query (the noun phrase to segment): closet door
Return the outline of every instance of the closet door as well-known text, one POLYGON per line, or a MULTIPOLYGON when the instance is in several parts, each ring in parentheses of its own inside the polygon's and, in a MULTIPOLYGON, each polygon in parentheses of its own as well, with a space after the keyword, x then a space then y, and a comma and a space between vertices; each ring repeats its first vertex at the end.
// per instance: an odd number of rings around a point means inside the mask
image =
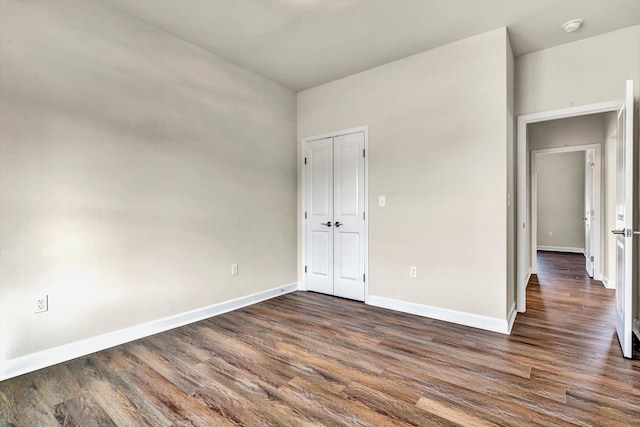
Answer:
POLYGON ((365 210, 364 203, 364 132, 356 133, 334 137, 334 224, 333 228, 334 248, 334 295, 364 301, 364 214, 365 210))
POLYGON ((365 260, 365 229, 364 180, 365 176, 364 145, 364 132, 357 133, 309 141, 305 148, 305 195, 306 199, 305 216, 306 263, 305 268, 307 290, 363 301, 365 294, 364 268, 365 260))
POLYGON ((306 290, 319 292, 333 295, 334 254, 333 219, 333 192, 333 138, 326 138, 307 143, 305 155, 306 159, 306 237, 306 290))

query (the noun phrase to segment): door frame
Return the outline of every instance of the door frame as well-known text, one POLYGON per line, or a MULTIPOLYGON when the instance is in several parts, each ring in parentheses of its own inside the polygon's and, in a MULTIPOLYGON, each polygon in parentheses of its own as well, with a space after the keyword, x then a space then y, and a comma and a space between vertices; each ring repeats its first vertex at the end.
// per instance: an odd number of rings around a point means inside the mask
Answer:
POLYGON ((531 274, 537 274, 537 257, 532 255, 537 251, 537 209, 538 192, 536 176, 537 172, 537 156, 581 151, 593 150, 595 167, 593 189, 593 193, 595 209, 595 218, 593 229, 598 230, 594 235, 594 273, 593 278, 596 280, 602 280, 602 266, 601 245, 604 223, 601 216, 602 208, 601 202, 602 190, 602 143, 532 150, 530 152, 531 157, 530 178, 531 210, 531 274))
POLYGON ((617 111, 624 101, 623 99, 611 101, 536 113, 525 114, 517 116, 517 134, 516 138, 517 160, 517 205, 516 228, 516 290, 517 312, 526 312, 526 288, 532 272, 532 260, 535 254, 531 253, 527 257, 527 247, 530 243, 531 227, 528 221, 528 211, 531 206, 531 197, 527 187, 527 178, 530 173, 530 166, 528 160, 528 150, 527 125, 535 123, 593 114, 617 111))
POLYGON ((364 207, 365 211, 364 236, 364 272, 365 276, 364 285, 364 303, 369 304, 369 259, 368 255, 369 229, 369 128, 367 124, 362 126, 354 127, 301 138, 301 145, 299 150, 300 174, 301 179, 300 183, 301 193, 298 219, 301 225, 301 235, 300 239, 301 255, 300 274, 301 278, 298 289, 302 291, 306 291, 306 279, 305 268, 307 252, 306 249, 306 222, 304 216, 307 198, 306 191, 306 169, 304 164, 305 154, 305 144, 312 141, 360 132, 364 132, 364 147, 365 151, 364 162, 365 166, 364 175, 364 207))

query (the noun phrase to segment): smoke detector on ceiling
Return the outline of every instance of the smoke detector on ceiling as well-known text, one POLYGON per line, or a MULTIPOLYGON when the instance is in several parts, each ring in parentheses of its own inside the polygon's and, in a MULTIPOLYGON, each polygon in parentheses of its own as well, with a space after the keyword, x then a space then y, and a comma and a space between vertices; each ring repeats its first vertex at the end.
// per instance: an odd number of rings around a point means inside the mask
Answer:
POLYGON ((573 32, 577 30, 581 27, 583 21, 580 19, 574 19, 569 21, 568 21, 562 25, 562 29, 566 32, 569 33, 573 32))

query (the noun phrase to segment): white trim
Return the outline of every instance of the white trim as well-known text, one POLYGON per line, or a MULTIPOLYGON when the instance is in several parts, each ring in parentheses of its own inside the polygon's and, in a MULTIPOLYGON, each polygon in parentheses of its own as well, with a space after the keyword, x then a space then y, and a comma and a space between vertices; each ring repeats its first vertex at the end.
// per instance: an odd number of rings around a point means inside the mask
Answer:
POLYGON ((303 233, 300 238, 301 244, 301 271, 302 277, 299 286, 299 290, 306 291, 306 276, 304 269, 306 262, 306 224, 304 215, 306 204, 305 166, 304 162, 305 156, 305 144, 312 141, 322 139, 355 133, 364 132, 365 165, 364 200, 365 215, 364 234, 364 272, 365 276, 364 287, 364 302, 368 304, 369 296, 369 209, 369 160, 370 156, 369 145, 369 125, 355 127, 312 136, 302 137, 299 143, 300 162, 301 166, 300 180, 297 182, 301 186, 300 209, 299 220, 302 226, 299 230, 303 233))
POLYGON ((529 171, 527 163, 527 125, 538 122, 613 111, 617 111, 624 101, 619 100, 557 110, 521 115, 517 117, 517 228, 516 269, 517 281, 517 311, 526 312, 526 273, 531 267, 531 258, 527 259, 527 244, 530 243, 527 235, 530 231, 527 221, 527 196, 526 178, 529 171))
POLYGON ((517 315, 516 303, 514 302, 510 310, 509 311, 508 322, 507 320, 508 326, 508 330, 507 334, 511 334, 512 329, 516 319, 517 315))
MULTIPOLYGON (((602 252, 601 243, 604 232, 603 228, 605 224, 602 220, 602 199, 604 180, 602 176, 603 169, 602 160, 602 143, 597 143, 593 144, 588 144, 563 147, 531 150, 530 160, 531 164, 530 170, 531 224, 531 251, 532 255, 531 264, 531 270, 534 274, 537 273, 537 258, 533 255, 536 250, 541 248, 537 244, 537 203, 538 198, 537 179, 537 161, 538 155, 543 155, 593 150, 595 169, 593 190, 595 218, 593 227, 596 231, 593 233, 594 243, 594 274, 593 278, 600 281, 602 277, 602 252)), ((552 251, 563 252, 575 252, 570 250, 562 250, 548 249, 552 251)), ((585 248, 582 248, 578 253, 585 253, 585 248)))
POLYGON ((547 251, 556 252, 577 253, 582 254, 586 253, 584 248, 572 247, 554 246, 550 246, 538 245, 536 250, 547 251))
POLYGON ((119 330, 67 344, 19 357, 3 361, 0 371, 0 381, 89 354, 182 326, 244 307, 298 290, 298 283, 291 283, 286 285, 216 304, 119 330))
POLYGON ((605 288, 610 289, 615 289, 615 284, 611 283, 610 282, 608 277, 603 275, 602 282, 605 288))
MULTIPOLYGON (((370 294, 368 304, 374 306, 435 319, 486 330, 506 334, 510 334, 510 328, 509 323, 512 319, 501 319, 446 309, 414 303, 383 297, 371 295, 370 294)), ((515 314, 510 316, 515 320, 515 314)))

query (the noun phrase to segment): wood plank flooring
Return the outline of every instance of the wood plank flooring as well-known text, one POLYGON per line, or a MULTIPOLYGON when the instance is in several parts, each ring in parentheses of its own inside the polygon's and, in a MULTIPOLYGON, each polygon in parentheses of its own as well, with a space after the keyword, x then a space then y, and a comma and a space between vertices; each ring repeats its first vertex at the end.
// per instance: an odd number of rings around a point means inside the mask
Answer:
POLYGON ((528 311, 518 316, 511 336, 503 335, 391 311, 313 293, 298 292, 21 376, 0 383, 0 426, 238 426, 437 426, 441 425, 492 426, 567 425, 640 426, 640 361, 622 358, 613 323, 613 291, 586 277, 582 255, 539 253, 539 276, 532 278, 527 292, 528 311))

